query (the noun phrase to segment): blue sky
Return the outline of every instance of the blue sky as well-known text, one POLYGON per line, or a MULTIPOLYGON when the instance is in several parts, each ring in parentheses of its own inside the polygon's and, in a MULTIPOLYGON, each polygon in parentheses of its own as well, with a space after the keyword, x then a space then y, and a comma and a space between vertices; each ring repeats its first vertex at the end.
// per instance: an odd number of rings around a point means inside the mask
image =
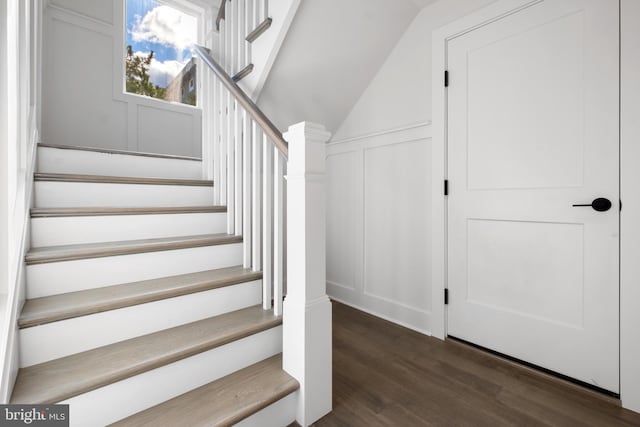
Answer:
POLYGON ((150 67, 150 76, 152 83, 165 87, 182 68, 191 57, 191 53, 188 47, 195 40, 197 32, 196 26, 197 22, 195 18, 153 0, 127 0, 125 45, 131 45, 134 51, 143 54, 154 51, 154 60, 150 67))

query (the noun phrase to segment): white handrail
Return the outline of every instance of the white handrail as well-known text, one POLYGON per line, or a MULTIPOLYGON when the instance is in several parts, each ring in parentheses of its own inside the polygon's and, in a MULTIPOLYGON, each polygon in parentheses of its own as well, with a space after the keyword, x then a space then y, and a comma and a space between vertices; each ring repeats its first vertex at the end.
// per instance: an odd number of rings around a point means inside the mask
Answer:
MULTIPOLYGON (((238 85, 233 80, 225 69, 215 61, 206 48, 201 46, 196 45, 192 49, 212 71, 227 90, 247 112, 263 131, 286 159, 288 156, 288 144, 284 139, 281 132, 238 85)), ((224 20, 221 24, 221 28, 226 27, 224 20)), ((221 59, 225 56, 221 54, 221 59)))

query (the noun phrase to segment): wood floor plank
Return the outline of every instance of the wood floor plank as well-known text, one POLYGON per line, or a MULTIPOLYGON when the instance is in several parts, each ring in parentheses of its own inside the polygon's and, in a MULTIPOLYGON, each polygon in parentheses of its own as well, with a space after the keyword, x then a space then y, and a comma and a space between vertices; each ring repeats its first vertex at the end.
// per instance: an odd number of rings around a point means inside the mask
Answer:
POLYGON ((220 269, 148 280, 44 297, 27 300, 24 306, 18 322, 20 328, 32 327, 57 321, 160 300, 214 289, 232 285, 262 279, 262 272, 255 272, 249 269, 244 269, 241 265, 220 269))
POLYGON ((211 427, 231 426, 297 390, 299 386, 298 382, 282 370, 282 356, 277 355, 175 398, 125 419, 112 425, 114 427, 146 427, 169 426, 211 427))
POLYGON ((72 174, 42 173, 36 173, 34 176, 35 181, 75 182, 88 183, 130 184, 149 185, 165 185, 188 186, 194 186, 213 187, 213 181, 207 180, 176 179, 170 178, 125 177, 117 176, 90 175, 72 174))
POLYGON ((281 316, 274 316, 272 311, 263 310, 259 305, 150 334, 36 365, 19 370, 10 403, 46 404, 59 402, 72 397, 214 348, 248 336, 280 325, 282 321, 281 316))
POLYGON ((640 426, 640 414, 621 408, 618 400, 452 340, 443 341, 423 335, 335 302, 333 306, 333 412, 315 423, 316 427, 423 426, 590 426, 594 427, 623 426, 640 426))
POLYGON ((103 257, 172 250, 237 243, 242 243, 242 236, 223 234, 210 234, 204 235, 173 237, 99 243, 64 245, 32 248, 24 258, 27 265, 103 257))
POLYGON ((222 213, 227 212, 227 206, 194 206, 192 207, 126 207, 122 208, 112 207, 91 207, 69 208, 32 208, 30 212, 32 218, 72 217, 83 216, 109 216, 132 215, 150 215, 173 214, 206 213, 222 213))

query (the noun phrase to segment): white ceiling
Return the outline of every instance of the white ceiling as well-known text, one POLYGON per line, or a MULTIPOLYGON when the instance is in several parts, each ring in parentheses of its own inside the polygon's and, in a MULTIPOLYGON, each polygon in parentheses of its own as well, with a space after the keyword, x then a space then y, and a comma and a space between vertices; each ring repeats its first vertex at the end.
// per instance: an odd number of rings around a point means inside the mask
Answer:
POLYGON ((325 125, 329 131, 334 132, 364 91, 411 22, 419 11, 419 6, 413 1, 426 4, 433 0, 302 0, 300 6, 257 103, 282 131, 290 125, 305 120, 325 125))
POLYGON ((421 9, 433 3, 438 0, 409 0, 411 1, 418 7, 421 9))

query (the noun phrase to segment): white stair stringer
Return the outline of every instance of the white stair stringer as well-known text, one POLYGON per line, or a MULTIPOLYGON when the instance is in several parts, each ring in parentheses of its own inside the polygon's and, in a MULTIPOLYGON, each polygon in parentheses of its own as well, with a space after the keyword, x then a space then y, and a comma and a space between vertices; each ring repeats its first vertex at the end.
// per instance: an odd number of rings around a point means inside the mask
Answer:
POLYGON ((277 354, 282 351, 282 327, 278 326, 193 356, 68 399, 58 403, 69 404, 71 409, 71 427, 102 427, 182 394, 277 354))
POLYGON ((119 284, 216 269, 242 264, 242 243, 227 244, 172 250, 95 258, 27 265, 26 269, 27 285, 26 297, 29 299, 119 284))
POLYGON ((147 207, 182 206, 205 206, 213 204, 213 187, 172 185, 134 184, 71 182, 37 181, 35 185, 35 207, 61 208, 66 207, 147 207))
POLYGON ((202 161, 173 158, 166 158, 122 153, 98 152, 88 149, 56 148, 38 145, 37 171, 41 173, 57 173, 120 176, 168 178, 185 179, 202 179, 202 161))
POLYGON ((227 224, 226 212, 204 213, 163 214, 145 215, 114 215, 31 218, 31 225, 32 245, 36 247, 92 243, 185 236, 204 234, 226 233, 227 224))
POLYGON ((21 353, 20 367, 26 367, 136 337, 152 333, 241 309, 261 304, 262 280, 257 280, 224 287, 127 307, 20 329, 19 334, 21 353), (126 327, 113 327, 113 325, 126 325, 126 327))

